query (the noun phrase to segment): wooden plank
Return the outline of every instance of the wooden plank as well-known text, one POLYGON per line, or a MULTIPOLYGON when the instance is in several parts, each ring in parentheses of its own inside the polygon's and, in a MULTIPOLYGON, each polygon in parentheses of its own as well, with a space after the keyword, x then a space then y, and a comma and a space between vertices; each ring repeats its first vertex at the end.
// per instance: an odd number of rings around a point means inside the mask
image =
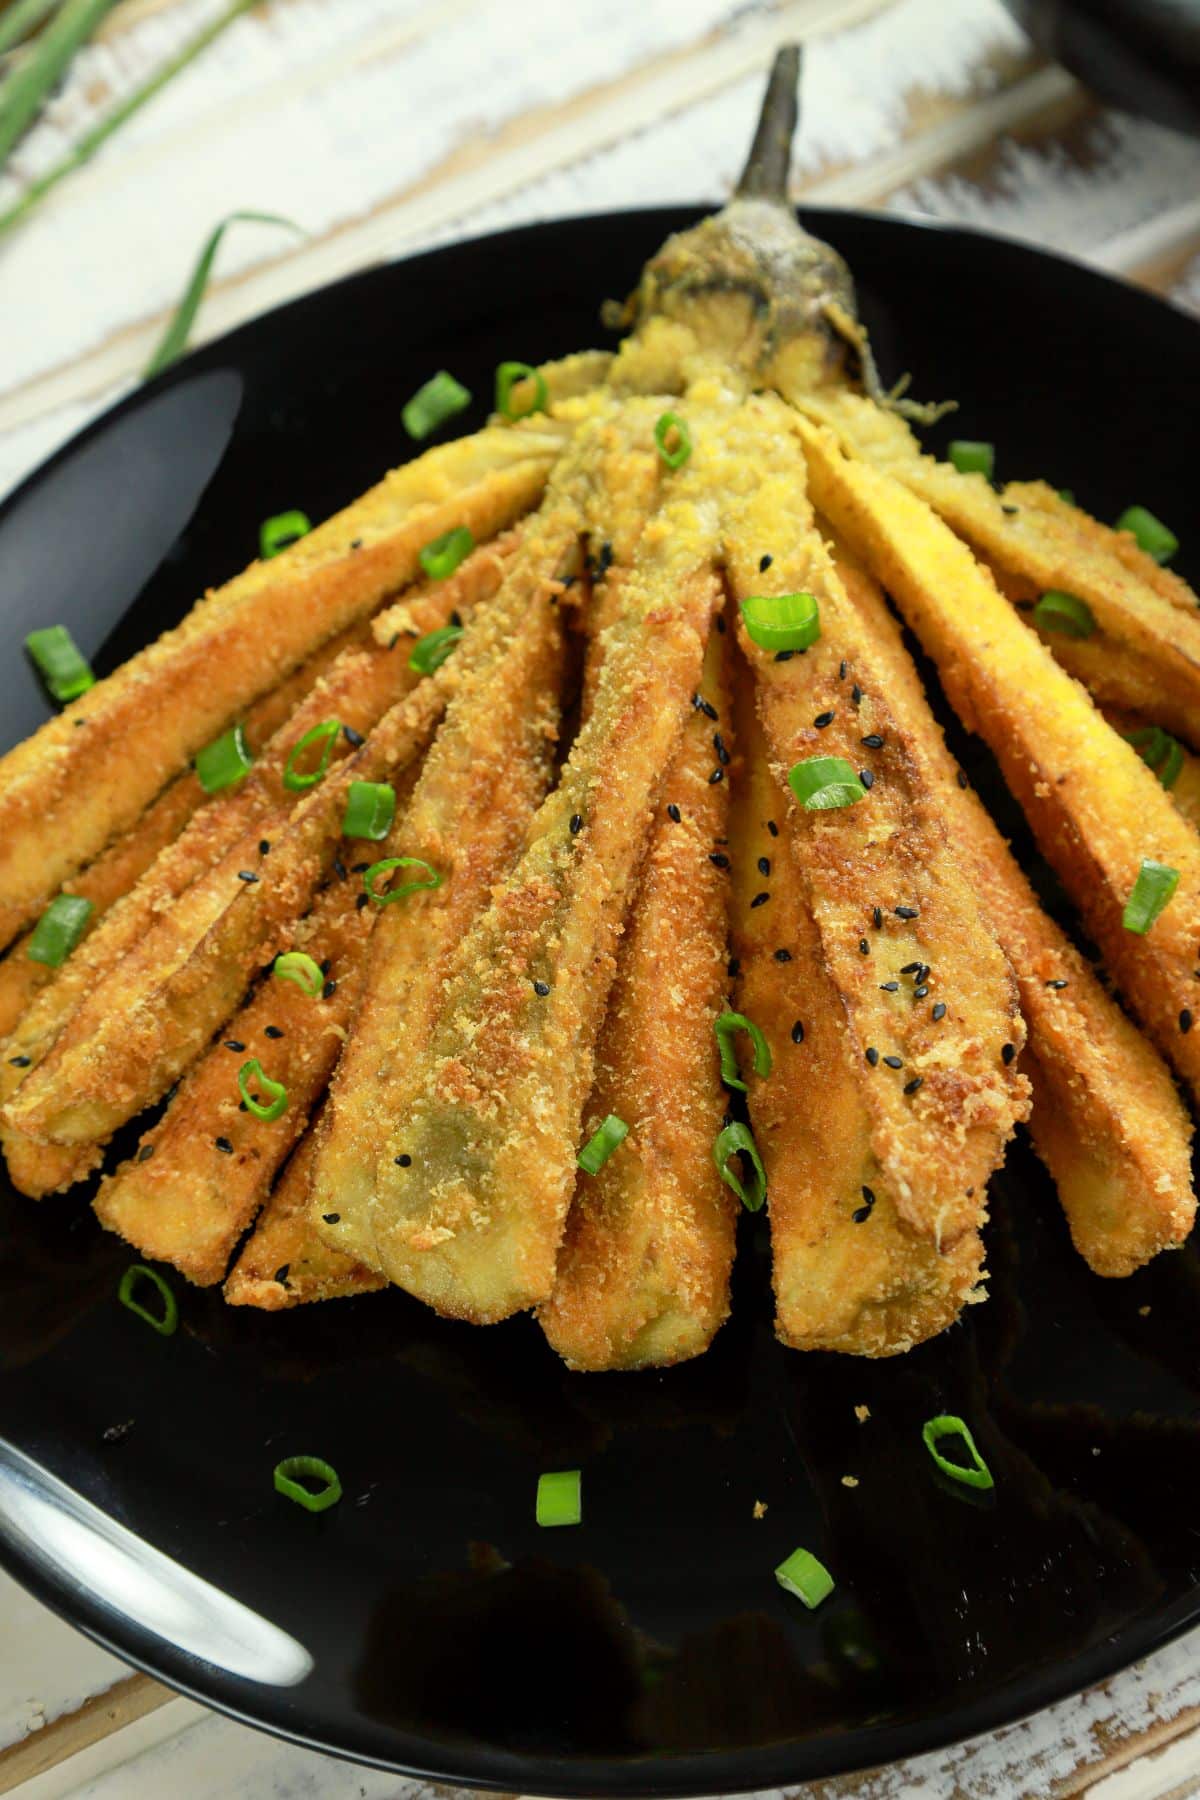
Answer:
POLYGON ((0 1753, 0 1794, 8 1793, 90 1745, 141 1718, 175 1698, 171 1690, 144 1675, 134 1673, 89 1700, 73 1712, 60 1717, 0 1753))

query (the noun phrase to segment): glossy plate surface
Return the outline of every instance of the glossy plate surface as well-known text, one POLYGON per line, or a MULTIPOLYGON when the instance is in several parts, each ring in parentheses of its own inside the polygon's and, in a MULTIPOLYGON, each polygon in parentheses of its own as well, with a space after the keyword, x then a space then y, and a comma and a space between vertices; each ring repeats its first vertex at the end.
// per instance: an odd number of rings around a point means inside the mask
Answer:
MULTIPOLYGON (((218 1293, 184 1292, 181 1330, 164 1341, 114 1301, 129 1251, 97 1228, 82 1193, 36 1206, 0 1191, 0 1434, 140 1537, 291 1637, 314 1661, 301 1682, 279 1685, 208 1666, 13 1542, 2 1553, 12 1571, 80 1626, 171 1683, 265 1727, 346 1755, 461 1782, 552 1794, 708 1794, 785 1784, 928 1749, 1024 1713, 1115 1669, 1200 1617, 1198 1263, 1191 1247, 1127 1282, 1100 1282, 1073 1255, 1048 1182, 1021 1141, 994 1185, 990 1300, 940 1341, 885 1365, 783 1352, 772 1340, 764 1222, 743 1220, 733 1317, 706 1358, 665 1375, 582 1377, 565 1373, 529 1318, 484 1331, 442 1322, 397 1292, 270 1316, 225 1308, 218 1293), (997 1484, 983 1499, 939 1481, 920 1442, 921 1421, 943 1411, 968 1417, 997 1484), (331 1460, 347 1489, 339 1507, 314 1517, 273 1493, 272 1465, 301 1451, 331 1460), (776 1588, 772 1568, 802 1543, 834 1570, 837 1593, 813 1616, 776 1588), (539 1471, 583 1468, 583 1527, 539 1533, 533 1515, 539 1471)), ((29 627, 61 620, 105 672, 254 554, 260 519, 294 505, 322 518, 408 454, 398 412, 420 379, 447 366, 479 396, 463 426, 481 421, 498 359, 541 359, 599 341, 598 303, 631 287, 643 257, 690 214, 646 211, 532 228, 439 251, 317 293, 209 347, 66 447, 0 513, 1 701, 5 742, 20 738, 46 715, 36 680, 16 647, 29 627)), ((813 221, 854 266, 885 377, 910 369, 922 397, 957 396, 962 410, 939 434, 994 439, 1001 476, 1046 474, 1104 518, 1139 500, 1194 537, 1194 461, 1188 395, 1200 391, 1200 329, 1152 299, 1020 246, 963 233, 829 212, 813 221)), ((982 752, 958 734, 955 747, 1034 866, 982 752)))

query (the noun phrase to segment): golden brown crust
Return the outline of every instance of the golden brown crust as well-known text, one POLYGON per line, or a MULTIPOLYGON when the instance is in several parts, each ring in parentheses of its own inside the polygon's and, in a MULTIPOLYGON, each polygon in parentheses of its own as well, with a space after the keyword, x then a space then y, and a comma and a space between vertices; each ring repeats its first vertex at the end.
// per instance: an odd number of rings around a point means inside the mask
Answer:
POLYGON ((802 421, 813 493, 819 505, 891 594, 935 661, 949 697, 965 724, 988 741, 1046 856, 1068 888, 1114 978, 1152 1036, 1195 1092, 1200 1092, 1200 1035, 1180 1028, 1194 1002, 1195 947, 1200 938, 1200 841, 1132 747, 1107 725, 1088 695, 1019 619, 965 545, 908 489, 867 463, 848 460, 830 433, 802 421), (1150 931, 1143 936, 1124 929, 1121 917, 1144 857, 1179 871, 1179 888, 1150 931))
POLYGON ((1184 1241, 1196 1213, 1191 1181, 1191 1124, 1165 1064, 1098 982, 1090 966, 1041 907, 990 816, 973 791, 965 790, 926 703, 919 678, 876 584, 840 545, 834 554, 848 595, 869 621, 887 661, 891 700, 922 737, 956 846, 971 866, 980 893, 1016 973, 1029 1037, 1021 1064, 1033 1086, 1032 1135, 1056 1182, 1076 1247, 1098 1275, 1127 1275, 1159 1251, 1184 1241))
POLYGON ((725 637, 715 631, 710 637, 701 692, 717 719, 694 708, 664 782, 596 1053, 596 1079, 584 1113, 582 1142, 612 1113, 629 1126, 629 1135, 596 1175, 579 1174, 559 1256, 554 1288, 538 1317, 550 1344, 572 1368, 594 1370, 667 1366, 704 1352, 726 1316, 737 1212, 713 1165, 712 1148, 726 1110, 714 1029, 725 994, 728 782, 723 776, 733 744, 725 637))
POLYGON ((739 746, 730 851, 733 862, 733 949, 739 965, 737 1004, 765 1032, 774 1065, 768 1079, 750 1076, 748 1101, 755 1137, 766 1168, 777 1334, 790 1347, 876 1357, 900 1354, 946 1328, 971 1298, 982 1298, 983 1248, 978 1231, 968 1231, 946 1252, 903 1225, 873 1148, 869 1086, 877 1077, 853 1039, 836 987, 824 968, 820 935, 807 906, 786 827, 787 799, 772 775, 749 683, 739 695, 736 718, 739 746), (753 907, 753 896, 763 888, 762 858, 769 862, 770 907, 753 907))
POLYGON ((1028 1103, 1026 1086, 1001 1051, 1024 1041, 1013 974, 956 855, 920 743, 890 706, 886 673, 871 633, 848 600, 813 522, 793 415, 777 401, 764 397, 746 402, 742 459, 753 471, 753 486, 727 503, 728 564, 732 589, 739 601, 765 588, 758 561, 765 546, 774 557, 766 592, 808 591, 821 606, 821 637, 806 653, 782 662, 756 646, 739 624, 740 642, 755 672, 762 717, 776 779, 783 784, 792 765, 813 757, 838 757, 875 777, 868 795, 856 805, 822 813, 790 806, 788 827, 821 937, 825 964, 842 997, 859 1051, 878 1050, 877 1078, 865 1089, 873 1118, 873 1144, 902 1218, 944 1247, 979 1225, 987 1180, 1028 1103), (950 1009, 937 1023, 930 1015, 940 997, 950 1009), (762 445, 770 444, 770 475, 762 475, 762 445))
POLYGON ((225 1302, 274 1312, 305 1304, 379 1290, 387 1285, 383 1276, 326 1245, 309 1224, 310 1187, 316 1143, 315 1126, 298 1143, 223 1288, 225 1302))
POLYGON ((464 523, 485 540, 536 502, 560 442, 561 429, 544 423, 531 431, 490 430, 431 451, 390 475, 368 494, 269 562, 257 563, 198 603, 182 624, 140 652, 0 760, 0 944, 7 943, 58 887, 139 817, 144 808, 189 759, 247 705, 327 640, 419 574, 419 550, 445 530, 464 523))

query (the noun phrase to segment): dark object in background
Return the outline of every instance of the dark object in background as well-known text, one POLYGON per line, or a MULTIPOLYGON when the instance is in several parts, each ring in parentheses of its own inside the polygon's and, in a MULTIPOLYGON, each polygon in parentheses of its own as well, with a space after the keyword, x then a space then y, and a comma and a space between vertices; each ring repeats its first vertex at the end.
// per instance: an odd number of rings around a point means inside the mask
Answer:
POLYGON ((1063 64, 1102 100, 1170 127, 1200 136, 1200 0, 1004 0, 1007 7, 1044 53, 1063 64))

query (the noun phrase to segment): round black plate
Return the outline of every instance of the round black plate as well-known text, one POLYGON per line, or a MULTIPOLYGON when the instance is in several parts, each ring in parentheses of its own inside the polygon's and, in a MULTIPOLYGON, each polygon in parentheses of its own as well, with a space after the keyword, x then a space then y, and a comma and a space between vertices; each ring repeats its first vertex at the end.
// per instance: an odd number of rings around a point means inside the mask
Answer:
MULTIPOLYGON (((0 1194, 0 1431, 132 1528, 291 1632, 314 1654, 315 1673, 289 1691, 223 1675, 43 1581, 37 1591, 120 1654, 209 1703, 285 1735, 361 1760, 473 1784, 552 1794, 702 1794, 775 1786, 906 1756, 1014 1718, 1118 1668, 1198 1617, 1197 1254, 1188 1248, 1124 1283, 1095 1280, 1071 1251, 1052 1189, 1021 1141, 994 1185, 990 1300, 934 1344, 885 1365, 783 1351, 772 1339, 763 1221, 744 1220, 733 1316, 707 1357, 665 1375, 570 1376, 527 1318, 488 1331, 442 1322, 398 1292, 268 1317, 225 1308, 218 1293, 185 1292, 178 1336, 159 1340, 113 1299, 129 1251, 97 1229, 82 1195, 34 1206, 0 1194), (968 1417, 997 1481, 983 1500, 939 1482, 919 1439, 921 1421, 943 1411, 968 1417), (347 1498, 316 1518, 274 1495, 271 1467, 289 1452, 320 1453, 341 1470, 347 1498), (777 1589, 772 1568, 802 1543, 836 1572, 836 1595, 813 1616, 777 1589), (583 1468, 583 1528, 539 1532, 533 1495, 540 1470, 583 1468), (123 1443, 105 1443, 105 1429, 133 1419, 123 1443)), ((555 223, 444 249, 313 294, 205 349, 67 446, 0 514, 6 643, 0 683, 5 735, 17 740, 45 714, 37 683, 15 647, 30 625, 65 620, 103 671, 178 618, 198 591, 245 564, 264 516, 295 505, 322 517, 409 453, 398 410, 420 379, 446 366, 471 385, 481 421, 497 359, 549 357, 599 340, 598 303, 631 287, 645 254, 692 215, 661 210, 555 223)), ((995 439, 1000 471, 1068 482, 1102 518, 1140 500, 1182 531, 1194 516, 1187 394, 1200 389, 1200 330, 1162 304, 1058 259, 968 233, 830 212, 815 222, 854 266, 885 375, 912 369, 920 395, 960 399, 949 434, 995 439)), ((984 754, 959 735, 959 754, 1017 833, 984 754)))

